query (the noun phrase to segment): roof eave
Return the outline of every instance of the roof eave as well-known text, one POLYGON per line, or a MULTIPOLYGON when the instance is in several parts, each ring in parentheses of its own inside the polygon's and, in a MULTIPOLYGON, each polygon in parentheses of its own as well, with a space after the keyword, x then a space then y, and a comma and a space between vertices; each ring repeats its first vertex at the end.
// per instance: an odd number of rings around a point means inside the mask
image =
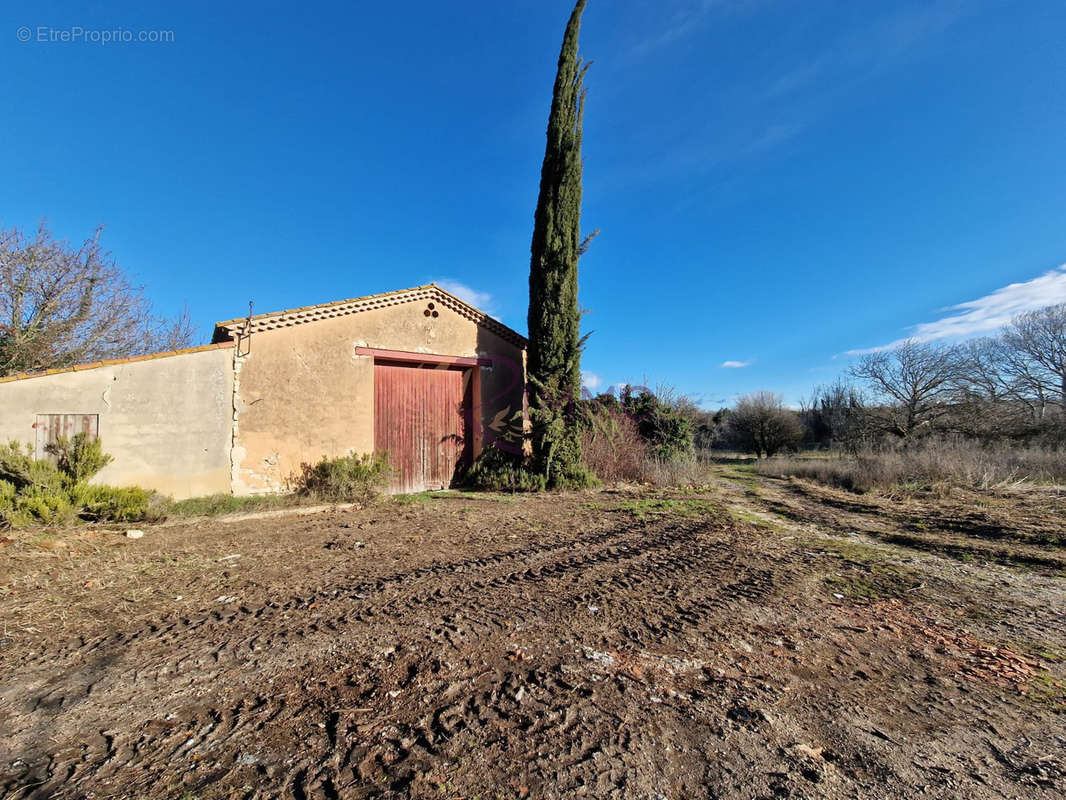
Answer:
POLYGON ((384 307, 397 303, 413 302, 421 298, 417 296, 406 298, 401 296, 416 293, 436 292, 444 298, 466 317, 524 349, 528 346, 528 339, 488 314, 435 284, 431 283, 425 285, 360 297, 240 318, 216 323, 212 342, 231 341, 235 335, 239 335, 250 326, 251 333, 299 324, 384 307), (356 307, 357 303, 369 307, 356 307))

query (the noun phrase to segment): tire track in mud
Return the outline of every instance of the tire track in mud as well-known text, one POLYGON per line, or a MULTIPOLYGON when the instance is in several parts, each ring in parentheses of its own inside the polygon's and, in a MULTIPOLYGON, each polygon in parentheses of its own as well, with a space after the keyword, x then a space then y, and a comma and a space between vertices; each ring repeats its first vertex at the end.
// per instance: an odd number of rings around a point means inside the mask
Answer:
MULTIPOLYGON (((464 730, 506 721, 513 686, 473 691, 430 710, 433 719, 370 748, 358 724, 339 731, 340 716, 317 702, 291 703, 302 676, 314 671, 295 669, 293 690, 247 692, 226 705, 189 703, 190 686, 215 681, 231 670, 322 639, 351 639, 354 631, 381 634, 386 641, 414 632, 404 651, 433 652, 444 646, 452 650, 572 612, 576 604, 602 602, 621 593, 638 593, 645 616, 621 633, 639 646, 669 640, 744 602, 757 602, 774 589, 773 572, 736 570, 735 544, 708 523, 689 522, 642 526, 624 525, 595 535, 461 559, 322 590, 285 602, 207 612, 197 617, 163 621, 57 652, 88 661, 87 668, 51 680, 33 695, 22 715, 29 722, 19 733, 50 727, 95 692, 94 700, 105 704, 111 683, 124 679, 128 700, 169 680, 182 685, 166 699, 182 711, 151 715, 127 734, 109 728, 106 719, 92 719, 94 734, 71 741, 49 753, 31 753, 17 760, 19 774, 0 776, 0 797, 63 797, 116 777, 147 790, 154 779, 195 752, 210 755, 210 768, 187 764, 193 787, 246 779, 271 790, 249 796, 339 797, 338 791, 367 783, 402 792, 412 773, 432 762, 447 731, 448 708, 465 720, 464 730), (315 758, 280 768, 249 761, 240 748, 272 728, 297 729, 314 743, 315 758), (133 660, 138 649, 160 646, 183 650, 177 657, 123 674, 115 665, 133 660), (296 611, 309 616, 277 631, 265 626, 296 611), (244 634, 216 644, 216 635, 236 627, 244 634), (202 645, 187 641, 191 633, 202 645)), ((373 707, 393 704, 378 678, 333 688, 349 701, 373 707)), ((364 649, 353 662, 368 675, 380 674, 379 656, 364 649)), ((544 720, 565 719, 567 690, 559 699, 544 720)), ((539 674, 525 691, 541 690, 541 684, 563 681, 562 677, 539 674)), ((419 675, 417 664, 396 682, 402 689, 419 675)), ((461 674, 450 681, 460 686, 471 681, 461 674)))
MULTIPOLYGON (((183 640, 188 632, 213 627, 224 627, 239 619, 250 617, 262 622, 278 614, 309 609, 313 604, 344 599, 364 600, 372 593, 380 593, 426 580, 437 580, 522 559, 541 557, 564 550, 593 547, 607 543, 618 536, 633 533, 635 527, 623 525, 590 536, 568 539, 552 544, 527 546, 440 564, 433 564, 380 577, 320 590, 303 597, 294 597, 285 602, 268 601, 252 608, 242 604, 236 608, 213 609, 194 616, 168 617, 132 631, 120 631, 88 641, 79 640, 25 661, 21 666, 24 670, 45 662, 51 670, 57 660, 65 658, 80 658, 102 648, 122 648, 144 640, 161 643, 183 640)), ((331 546, 327 542, 326 549, 341 549, 331 546)))
MULTIPOLYGON (((131 696, 164 680, 173 680, 191 669, 196 671, 181 688, 186 693, 191 683, 209 683, 242 661, 254 660, 256 650, 271 651, 280 640, 309 642, 312 635, 319 634, 329 638, 338 636, 342 630, 388 618, 397 598, 384 597, 357 610, 310 622, 301 628, 287 628, 273 634, 254 632, 241 639, 231 639, 219 645, 213 642, 207 645, 209 654, 197 653, 187 646, 173 659, 161 664, 139 665, 128 674, 100 655, 90 661, 89 667, 60 680, 50 679, 44 689, 29 698, 30 713, 60 713, 76 706, 110 678, 112 682, 122 682, 131 696), (228 660, 221 657, 224 650, 230 653, 228 660), (93 674, 103 669, 105 674, 93 674)), ((487 580, 472 580, 460 586, 447 586, 400 598, 407 610, 434 608, 445 611, 430 623, 432 630, 429 644, 458 646, 459 630, 452 622, 461 616, 466 627, 492 631, 502 627, 504 615, 514 621, 535 614, 536 603, 528 602, 522 606, 512 605, 505 614, 485 615, 487 594, 513 591, 516 586, 556 581, 572 574, 580 574, 597 566, 615 567, 623 561, 645 559, 652 553, 673 547, 691 538, 693 526, 671 526, 642 541, 630 540, 626 543, 544 564, 507 572, 487 580)), ((665 574, 669 569, 649 570, 642 561, 624 573, 631 576, 647 570, 648 575, 665 574)), ((672 560, 667 562, 672 569, 691 566, 692 560, 672 560)), ((210 619, 234 621, 240 618, 239 613, 226 616, 211 614, 210 619)), ((612 576, 612 588, 619 586, 618 576, 612 576)), ((134 655, 126 653, 123 662, 134 660, 134 655)), ((633 586, 633 579, 620 584, 633 586)), ((423 575, 440 570, 422 570, 423 575)))
MULTIPOLYGON (((282 603, 268 601, 260 605, 210 610, 196 616, 154 622, 130 632, 119 632, 81 644, 78 649, 60 648, 53 657, 45 651, 19 668, 23 678, 17 692, 30 695, 31 710, 60 710, 85 699, 106 677, 98 675, 79 681, 69 678, 57 681, 54 674, 63 661, 75 662, 74 674, 96 671, 119 662, 135 662, 131 682, 136 685, 150 678, 171 679, 185 671, 198 670, 193 679, 204 683, 215 678, 219 670, 213 667, 253 657, 259 652, 266 653, 279 643, 306 642, 317 634, 332 638, 351 626, 369 623, 389 612, 391 606, 400 602, 409 607, 421 607, 492 589, 512 587, 523 580, 535 580, 615 557, 610 541, 634 532, 632 527, 621 526, 595 535, 546 545, 536 545, 424 567, 327 589, 282 603), (460 581, 473 574, 517 561, 538 559, 578 548, 583 550, 605 545, 605 549, 567 558, 541 567, 528 566, 482 581, 460 581), (147 664, 136 662, 135 652, 146 648, 169 649, 177 654, 172 658, 147 664), (300 624, 273 630, 268 626, 274 618, 298 612, 311 615, 300 624), (229 632, 242 622, 255 625, 253 633, 236 639, 229 632), (33 668, 44 664, 44 677, 35 690, 32 682, 33 668), (410 587, 431 581, 435 588, 410 595, 410 587), (325 611, 339 604, 349 607, 328 617, 325 611), (197 649, 195 644, 206 640, 204 647, 197 649), (77 668, 88 662, 89 669, 77 668)), ((622 544, 619 553, 640 553, 639 543, 622 544)), ((654 540, 645 547, 659 546, 654 540)))
MULTIPOLYGON (((282 603, 271 601, 252 607, 245 605, 207 611, 197 616, 151 623, 131 632, 118 632, 83 644, 76 652, 64 647, 51 656, 45 651, 19 668, 24 675, 32 674, 33 667, 44 664, 49 675, 54 675, 58 660, 91 659, 98 662, 113 654, 128 654, 131 648, 183 645, 180 659, 165 665, 167 675, 180 674, 182 665, 197 656, 189 651, 189 633, 209 641, 210 656, 218 663, 222 649, 235 653, 269 648, 279 638, 306 641, 315 634, 335 635, 353 624, 367 623, 393 610, 393 606, 422 607, 528 584, 553 580, 600 565, 612 566, 626 560, 637 559, 689 537, 700 525, 667 525, 660 531, 623 526, 595 535, 542 546, 528 547, 425 567, 321 591, 282 603), (577 549, 583 552, 541 564, 533 564, 479 580, 473 578, 475 568, 491 568, 526 559, 537 559, 577 549), (229 631, 239 622, 255 623, 256 631, 249 636, 216 645, 213 634, 219 630, 229 631), (273 618, 296 612, 307 612, 311 619, 274 631, 266 627, 273 618), (411 594, 411 588, 430 581, 434 588, 411 594), (327 616, 327 610, 340 605, 349 607, 327 616), (611 541, 629 535, 623 542, 611 541), (649 537, 643 530, 654 531, 649 537)), ((203 668, 204 653, 198 654, 201 661, 187 666, 203 668)))

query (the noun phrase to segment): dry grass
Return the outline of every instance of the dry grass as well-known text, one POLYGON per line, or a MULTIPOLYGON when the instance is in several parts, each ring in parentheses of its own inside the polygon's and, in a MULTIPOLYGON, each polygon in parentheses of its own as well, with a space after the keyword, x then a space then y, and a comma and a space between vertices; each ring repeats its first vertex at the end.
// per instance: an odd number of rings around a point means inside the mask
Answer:
POLYGON ((659 487, 679 487, 704 485, 707 481, 707 468, 701 464, 695 455, 688 455, 668 460, 654 459, 645 459, 641 466, 641 475, 640 480, 644 483, 659 487))
POLYGON ((640 436, 637 424, 630 416, 618 410, 604 409, 601 413, 594 415, 582 433, 582 454, 584 462, 601 481, 608 483, 643 481, 643 466, 647 458, 648 448, 640 436))
POLYGON ((636 421, 624 412, 606 409, 593 418, 591 425, 582 433, 582 450, 585 463, 601 481, 608 484, 625 483, 638 483, 661 487, 672 487, 700 485, 706 482, 707 468, 694 453, 668 459, 656 458, 652 453, 652 448, 641 438, 636 421))
POLYGON ((937 442, 907 450, 862 453, 856 456, 824 457, 790 457, 770 459, 755 466, 759 473, 777 477, 798 477, 855 492, 923 490, 940 486, 983 490, 1036 485, 1066 485, 1066 457, 1061 453, 1043 450, 1004 447, 984 448, 974 444, 937 442))

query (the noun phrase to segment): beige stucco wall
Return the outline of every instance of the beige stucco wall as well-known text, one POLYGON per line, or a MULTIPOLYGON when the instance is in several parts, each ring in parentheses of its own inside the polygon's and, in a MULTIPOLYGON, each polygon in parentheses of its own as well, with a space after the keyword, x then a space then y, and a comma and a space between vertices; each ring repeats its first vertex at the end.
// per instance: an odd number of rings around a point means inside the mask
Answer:
POLYGON ((99 414, 99 432, 105 450, 115 458, 93 481, 115 485, 137 485, 179 498, 230 491, 230 456, 232 413, 232 346, 214 349, 41 376, 0 383, 0 441, 18 440, 33 445, 36 437, 34 426, 38 414, 99 414))
POLYGON ((280 490, 302 463, 354 452, 370 452, 374 449, 373 357, 357 355, 356 346, 442 355, 492 358, 495 366, 481 369, 481 415, 488 442, 503 420, 522 411, 523 350, 438 303, 438 317, 425 317, 426 301, 418 301, 252 334, 248 354, 237 357, 236 428, 233 456, 233 488, 235 495, 280 490))

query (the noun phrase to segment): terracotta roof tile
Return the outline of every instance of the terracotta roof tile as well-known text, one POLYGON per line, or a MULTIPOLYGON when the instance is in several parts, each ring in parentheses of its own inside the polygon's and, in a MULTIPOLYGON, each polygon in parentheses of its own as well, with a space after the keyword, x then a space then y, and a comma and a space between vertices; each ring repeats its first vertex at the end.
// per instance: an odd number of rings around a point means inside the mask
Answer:
MULTIPOLYGON (((384 293, 267 313, 252 315, 250 332, 253 333, 341 316, 426 299, 432 299, 491 331, 505 340, 523 348, 527 346, 526 338, 509 327, 433 283, 426 285, 384 293)), ((223 341, 235 335, 244 333, 249 321, 247 317, 216 323, 213 341, 223 341)))
POLYGON ((193 347, 116 359, 111 359, 76 365, 70 367, 50 369, 38 372, 24 373, 0 377, 0 383, 4 383, 64 373, 86 371, 102 367, 157 359, 166 357, 189 354, 235 346, 233 341, 227 341, 193 347))

